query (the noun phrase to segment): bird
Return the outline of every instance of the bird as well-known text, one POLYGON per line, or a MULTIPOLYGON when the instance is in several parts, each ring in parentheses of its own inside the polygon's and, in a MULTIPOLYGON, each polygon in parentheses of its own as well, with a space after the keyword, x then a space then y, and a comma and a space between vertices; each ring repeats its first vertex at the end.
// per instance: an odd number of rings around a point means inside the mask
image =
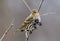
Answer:
POLYGON ((31 13, 25 20, 21 25, 21 26, 18 30, 22 32, 25 30, 28 30, 30 24, 30 27, 32 25, 36 30, 36 25, 37 23, 40 27, 42 25, 41 18, 39 13, 37 9, 33 9, 31 13), (31 25, 31 23, 32 23, 32 24, 31 25))

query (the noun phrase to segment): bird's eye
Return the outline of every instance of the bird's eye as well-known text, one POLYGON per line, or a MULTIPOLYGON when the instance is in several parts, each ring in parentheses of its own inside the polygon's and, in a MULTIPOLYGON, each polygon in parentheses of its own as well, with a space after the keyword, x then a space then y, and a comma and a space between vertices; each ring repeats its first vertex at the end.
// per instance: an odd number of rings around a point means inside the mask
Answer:
POLYGON ((37 12, 32 12, 35 13, 37 12))

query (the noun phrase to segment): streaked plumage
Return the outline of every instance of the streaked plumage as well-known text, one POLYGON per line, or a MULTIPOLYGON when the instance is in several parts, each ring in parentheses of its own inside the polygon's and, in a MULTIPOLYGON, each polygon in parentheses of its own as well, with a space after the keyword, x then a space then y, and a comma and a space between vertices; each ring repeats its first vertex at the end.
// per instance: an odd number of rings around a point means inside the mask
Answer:
POLYGON ((28 29, 28 26, 36 19, 40 20, 38 21, 41 22, 40 14, 39 13, 37 9, 33 9, 32 12, 25 20, 22 24, 20 28, 19 29, 19 30, 23 30, 28 29))

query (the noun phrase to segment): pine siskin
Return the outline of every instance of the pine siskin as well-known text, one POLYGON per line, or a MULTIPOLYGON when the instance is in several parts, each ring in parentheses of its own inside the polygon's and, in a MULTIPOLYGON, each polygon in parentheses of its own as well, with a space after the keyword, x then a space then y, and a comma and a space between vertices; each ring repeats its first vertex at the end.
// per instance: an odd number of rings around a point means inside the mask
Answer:
MULTIPOLYGON (((41 23, 41 18, 40 18, 40 15, 37 9, 33 9, 31 14, 26 18, 25 21, 22 23, 21 27, 19 28, 20 31, 28 30, 30 24, 33 23, 32 25, 36 26, 35 24, 37 24, 41 26, 42 23, 41 23), (34 22, 34 23, 33 22, 34 22)), ((36 27, 35 28, 36 28, 36 27)))

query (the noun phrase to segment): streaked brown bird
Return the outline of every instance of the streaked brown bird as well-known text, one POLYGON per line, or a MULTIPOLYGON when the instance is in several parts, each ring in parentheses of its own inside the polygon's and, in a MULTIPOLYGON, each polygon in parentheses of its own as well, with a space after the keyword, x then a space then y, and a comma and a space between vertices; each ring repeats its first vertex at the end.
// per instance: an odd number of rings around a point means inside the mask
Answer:
POLYGON ((22 31, 23 31, 28 29, 30 24, 36 19, 38 19, 38 24, 40 25, 41 25, 41 20, 40 15, 37 9, 33 9, 31 13, 25 20, 22 24, 20 28, 17 30, 22 31), (39 24, 39 23, 40 23, 40 24, 39 24))

